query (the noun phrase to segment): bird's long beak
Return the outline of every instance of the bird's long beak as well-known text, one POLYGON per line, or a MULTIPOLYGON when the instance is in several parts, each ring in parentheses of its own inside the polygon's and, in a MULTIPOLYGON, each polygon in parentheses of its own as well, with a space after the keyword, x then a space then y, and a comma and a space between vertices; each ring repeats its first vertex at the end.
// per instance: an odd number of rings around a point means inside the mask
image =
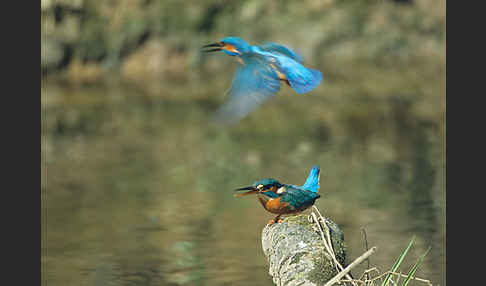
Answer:
POLYGON ((217 43, 209 44, 204 46, 201 48, 203 52, 211 52, 218 51, 222 50, 222 49, 224 45, 223 43, 219 42, 217 43), (217 47, 213 49, 209 49, 203 50, 206 48, 210 48, 213 47, 217 47))
POLYGON ((258 193, 259 191, 258 189, 252 186, 248 187, 245 187, 234 190, 236 192, 242 191, 246 191, 248 192, 237 193, 233 196, 238 197, 240 197, 249 195, 258 193))

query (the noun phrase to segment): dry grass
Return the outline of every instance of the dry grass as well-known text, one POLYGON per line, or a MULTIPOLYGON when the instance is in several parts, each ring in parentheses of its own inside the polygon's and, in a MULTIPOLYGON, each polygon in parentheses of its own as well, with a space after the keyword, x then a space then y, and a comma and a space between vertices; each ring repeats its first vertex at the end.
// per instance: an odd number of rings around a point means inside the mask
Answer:
POLYGON ((433 285, 429 280, 413 276, 430 248, 421 256, 417 260, 413 267, 405 274, 401 272, 398 268, 414 242, 415 238, 412 238, 408 246, 402 253, 390 270, 382 272, 376 267, 370 267, 368 258, 378 250, 375 245, 368 250, 365 231, 366 252, 357 258, 345 268, 337 261, 332 245, 329 230, 325 222, 325 218, 321 214, 316 206, 313 206, 313 210, 309 218, 316 224, 316 227, 320 233, 326 249, 331 256, 339 273, 326 283, 325 286, 338 285, 351 285, 356 286, 361 285, 372 286, 379 285, 383 286, 396 285, 406 286, 409 282, 413 280, 429 286, 433 285), (359 279, 354 278, 348 273, 355 267, 366 260, 368 261, 368 269, 364 270, 359 279))

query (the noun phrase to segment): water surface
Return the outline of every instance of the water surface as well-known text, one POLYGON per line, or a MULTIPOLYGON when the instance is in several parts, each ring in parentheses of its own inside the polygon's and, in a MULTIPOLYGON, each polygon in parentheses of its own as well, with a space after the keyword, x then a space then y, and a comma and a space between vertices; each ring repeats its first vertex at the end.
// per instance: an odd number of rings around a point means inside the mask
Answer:
MULTIPOLYGON (((235 126, 223 129, 209 123, 210 115, 224 100, 219 86, 229 81, 223 81, 217 88, 200 88, 201 82, 178 84, 163 87, 158 94, 147 93, 137 86, 122 84, 74 87, 52 82, 42 82, 42 281, 46 285, 273 285, 261 247, 260 232, 272 215, 266 212, 254 197, 234 198, 231 190, 251 184, 256 179, 274 177, 285 183, 302 184, 314 163, 321 166, 321 197, 315 205, 342 228, 348 248, 348 263, 365 251, 362 228, 366 229, 369 246, 378 246, 378 251, 371 259, 371 264, 383 271, 389 269, 414 235, 417 239, 402 267, 405 273, 428 246, 432 248, 416 275, 430 280, 435 284, 445 285, 445 145, 444 100, 442 94, 433 90, 431 95, 417 90, 389 89, 379 96, 356 89, 346 89, 338 84, 320 87, 310 96, 299 96, 287 89, 235 126)), ((352 272, 358 277, 366 267, 364 264, 352 272)))

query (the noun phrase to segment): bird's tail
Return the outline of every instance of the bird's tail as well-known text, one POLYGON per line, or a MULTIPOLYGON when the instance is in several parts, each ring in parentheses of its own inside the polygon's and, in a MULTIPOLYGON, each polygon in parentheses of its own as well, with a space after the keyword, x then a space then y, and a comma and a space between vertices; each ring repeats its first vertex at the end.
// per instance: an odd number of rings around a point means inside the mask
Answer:
POLYGON ((323 78, 322 73, 318 70, 307 68, 300 66, 301 72, 299 77, 287 77, 288 81, 289 81, 291 86, 297 93, 302 94, 309 92, 317 87, 321 82, 323 78))
POLYGON ((320 167, 316 165, 311 170, 302 188, 316 193, 319 189, 320 187, 319 182, 320 184, 320 167))

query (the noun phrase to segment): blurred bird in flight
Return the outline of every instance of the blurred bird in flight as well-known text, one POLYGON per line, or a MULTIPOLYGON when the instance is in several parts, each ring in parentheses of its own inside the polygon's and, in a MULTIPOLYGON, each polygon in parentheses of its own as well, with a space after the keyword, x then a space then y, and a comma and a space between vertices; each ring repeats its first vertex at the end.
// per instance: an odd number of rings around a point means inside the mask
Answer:
POLYGON ((216 112, 215 120, 221 123, 235 123, 247 115, 257 107, 277 93, 280 89, 280 82, 283 81, 299 94, 303 94, 309 92, 318 86, 322 79, 322 73, 318 70, 307 68, 302 65, 302 57, 292 50, 282 45, 275 43, 268 43, 253 46, 249 44, 242 39, 237 37, 227 37, 216 43, 206 45, 202 47, 204 52, 209 52, 222 51, 228 55, 235 56, 240 64, 237 69, 232 81, 230 89, 230 99, 216 112))
POLYGON ((283 222, 279 219, 281 215, 295 214, 303 211, 310 207, 314 204, 316 199, 320 198, 320 195, 317 193, 320 187, 320 167, 316 165, 311 170, 303 186, 284 184, 272 178, 268 178, 256 181, 252 186, 235 189, 237 198, 238 197, 256 194, 263 207, 268 211, 277 215, 274 219, 270 220, 269 224, 283 222))

